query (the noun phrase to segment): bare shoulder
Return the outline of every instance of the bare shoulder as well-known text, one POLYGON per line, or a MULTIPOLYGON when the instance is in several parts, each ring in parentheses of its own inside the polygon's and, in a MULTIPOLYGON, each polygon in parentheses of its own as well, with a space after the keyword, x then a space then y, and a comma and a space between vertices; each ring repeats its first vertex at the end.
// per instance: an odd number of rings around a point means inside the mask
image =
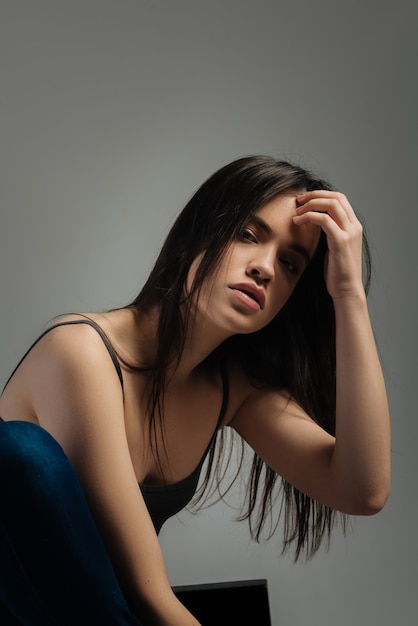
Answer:
MULTIPOLYGON (((113 345, 112 327, 108 314, 88 313, 75 313, 61 316, 49 322, 30 351, 25 361, 29 362, 33 361, 46 366, 50 361, 76 367, 76 370, 82 370, 84 366, 98 366, 106 368, 112 365, 112 359, 110 352, 116 354, 113 345)), ((110 370, 115 373, 114 363, 110 370)))
POLYGON ((273 388, 264 384, 249 380, 243 373, 232 377, 232 388, 235 388, 239 401, 236 405, 234 413, 228 424, 238 431, 242 428, 246 429, 249 425, 254 424, 254 419, 256 416, 258 425, 265 419, 274 416, 275 421, 290 413, 294 415, 306 415, 301 408, 292 398, 286 390, 273 388))
MULTIPOLYGON (((51 420, 70 418, 74 422, 79 418, 93 412, 94 408, 101 409, 104 402, 121 405, 122 401, 122 390, 116 369, 102 338, 95 328, 87 324, 61 324, 52 325, 29 353, 16 374, 16 384, 23 388, 39 424, 51 428, 51 420)), ((60 321, 77 321, 74 317, 60 321)))
POLYGON ((241 366, 237 363, 230 363, 228 368, 230 385, 230 405, 227 416, 227 424, 235 429, 239 432, 242 425, 245 429, 245 422, 254 423, 253 416, 264 414, 270 415, 274 414, 276 420, 278 415, 283 414, 287 409, 297 413, 302 413, 301 409, 292 399, 286 390, 273 388, 265 384, 261 381, 255 381, 250 379, 241 366))
POLYGON ((101 370, 112 364, 108 350, 104 341, 101 327, 92 317, 91 320, 95 325, 89 323, 88 318, 75 315, 63 317, 48 325, 22 364, 23 367, 26 361, 29 367, 34 368, 38 371, 43 372, 54 367, 64 367, 85 373, 83 370, 92 366, 100 366, 101 370))
MULTIPOLYGON (((67 384, 86 381, 90 384, 98 377, 110 384, 114 378, 120 388, 116 370, 111 358, 108 348, 103 339, 104 335, 99 332, 101 327, 95 327, 87 323, 70 323, 52 326, 33 350, 33 360, 32 367, 39 371, 45 383, 48 383, 47 374, 56 380, 59 376, 64 377, 67 384)), ((82 320, 73 318, 64 320, 77 322, 82 320)))
POLYGON ((48 380, 49 373, 53 373, 54 377, 50 379, 49 389, 59 370, 64 364, 76 366, 83 362, 81 356, 88 354, 90 358, 102 351, 103 347, 99 345, 100 338, 92 328, 87 328, 83 325, 61 325, 69 321, 76 321, 77 315, 64 317, 49 323, 38 335, 16 366, 5 386, 0 398, 0 410, 3 419, 8 420, 38 421, 34 412, 33 403, 34 392, 47 394, 48 380))
POLYGON ((333 490, 329 467, 335 445, 335 438, 318 425, 298 403, 285 390, 253 387, 243 400, 229 423, 267 465, 294 486, 304 493, 324 503, 333 503, 330 494, 333 490))
POLYGON ((298 430, 299 426, 319 428, 317 424, 292 396, 287 389, 273 387, 260 381, 251 380, 239 365, 231 367, 232 396, 233 400, 228 425, 234 428, 251 446, 260 439, 264 440, 274 435, 275 440, 288 437, 288 431, 298 430))

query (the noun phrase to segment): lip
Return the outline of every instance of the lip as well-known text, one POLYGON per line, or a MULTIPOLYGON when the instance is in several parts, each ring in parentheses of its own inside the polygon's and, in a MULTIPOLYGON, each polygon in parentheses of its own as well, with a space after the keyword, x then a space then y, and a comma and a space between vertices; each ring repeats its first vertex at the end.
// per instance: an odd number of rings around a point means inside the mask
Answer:
POLYGON ((258 303, 260 309, 263 309, 265 305, 265 294, 263 290, 252 283, 239 283, 237 284, 229 285, 229 289, 240 291, 245 294, 249 296, 258 303))

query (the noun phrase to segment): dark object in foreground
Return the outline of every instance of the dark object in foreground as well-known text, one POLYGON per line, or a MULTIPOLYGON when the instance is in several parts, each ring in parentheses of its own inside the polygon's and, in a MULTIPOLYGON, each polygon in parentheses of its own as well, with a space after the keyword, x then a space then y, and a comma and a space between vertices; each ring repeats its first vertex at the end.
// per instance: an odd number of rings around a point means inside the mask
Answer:
POLYGON ((216 583, 187 585, 183 586, 174 586, 173 591, 180 600, 204 626, 230 626, 234 624, 240 624, 240 626, 271 626, 270 613, 268 595, 267 580, 262 579, 235 581, 216 583))

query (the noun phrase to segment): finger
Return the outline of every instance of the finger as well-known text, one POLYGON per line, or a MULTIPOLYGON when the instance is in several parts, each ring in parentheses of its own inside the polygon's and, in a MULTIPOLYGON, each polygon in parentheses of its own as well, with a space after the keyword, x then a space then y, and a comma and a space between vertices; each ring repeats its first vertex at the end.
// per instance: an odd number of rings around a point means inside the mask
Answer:
POLYGON ((315 211, 311 211, 300 215, 295 215, 293 219, 294 225, 312 224, 320 227, 326 235, 329 249, 336 250, 341 246, 352 245, 356 242, 361 250, 362 234, 363 230, 361 224, 358 220, 354 223, 348 223, 347 228, 342 228, 328 213, 315 211))
POLYGON ((301 215, 309 213, 323 213, 328 215, 343 229, 348 229, 353 222, 346 210, 341 204, 338 198, 316 198, 310 199, 303 204, 298 206, 296 210, 297 214, 301 215))
POLYGON ((296 200, 300 208, 304 207, 309 203, 309 207, 306 207, 307 211, 311 210, 324 212, 336 215, 342 215, 341 210, 344 212, 350 222, 357 222, 357 217, 353 208, 345 195, 338 191, 330 191, 319 189, 312 191, 308 191, 297 196, 296 200), (317 203, 321 201, 325 202, 322 206, 317 203), (311 205, 315 201, 315 206, 311 205))
POLYGON ((293 216, 293 222, 297 225, 310 224, 318 226, 324 231, 328 239, 330 238, 336 240, 341 236, 343 230, 340 226, 328 213, 316 211, 309 211, 309 212, 293 216))

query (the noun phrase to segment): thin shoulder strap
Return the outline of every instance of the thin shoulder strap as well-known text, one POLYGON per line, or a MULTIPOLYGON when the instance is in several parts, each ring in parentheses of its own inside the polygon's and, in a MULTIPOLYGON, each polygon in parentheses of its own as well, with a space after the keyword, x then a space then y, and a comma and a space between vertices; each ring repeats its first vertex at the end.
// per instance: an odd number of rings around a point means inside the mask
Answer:
POLYGON ((227 409, 229 398, 229 381, 227 367, 224 359, 221 363, 221 377, 222 381, 223 393, 222 403, 218 420, 216 427, 215 432, 216 433, 220 426, 224 418, 227 409))
POLYGON ((200 471, 203 464, 207 457, 209 458, 209 464, 211 464, 214 456, 218 430, 223 420, 227 409, 229 398, 229 382, 227 366, 224 360, 221 361, 220 369, 223 391, 222 404, 216 426, 208 445, 196 471, 200 471))
POLYGON ((57 327, 70 325, 85 324, 94 328, 101 338, 112 360, 119 378, 123 392, 124 388, 123 377, 121 368, 117 354, 111 343, 106 335, 99 325, 89 318, 86 318, 81 320, 72 320, 60 322, 46 329, 32 344, 20 360, 12 372, 3 388, 4 390, 26 357, 44 336, 57 327))
POLYGON ((223 360, 221 363, 221 376, 223 392, 222 402, 221 407, 216 426, 213 433, 208 445, 202 458, 200 463, 200 467, 202 466, 205 459, 209 452, 213 455, 214 445, 216 440, 216 436, 224 418, 227 409, 229 398, 229 382, 227 369, 226 364, 223 360))

